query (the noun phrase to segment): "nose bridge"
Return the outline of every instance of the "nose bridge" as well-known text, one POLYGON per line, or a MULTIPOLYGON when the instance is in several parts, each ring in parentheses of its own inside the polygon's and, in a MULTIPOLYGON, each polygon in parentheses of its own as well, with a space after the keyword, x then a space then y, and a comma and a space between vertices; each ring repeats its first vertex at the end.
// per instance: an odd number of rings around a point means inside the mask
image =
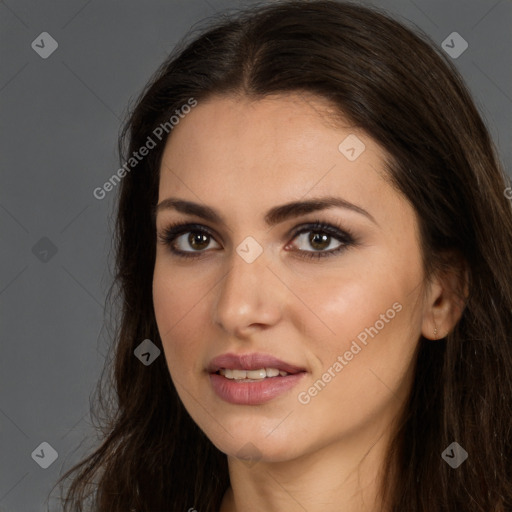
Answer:
MULTIPOLYGON (((245 259, 244 254, 240 255, 237 251, 233 251, 230 263, 230 269, 220 284, 214 313, 215 321, 227 330, 233 332, 239 332, 253 324, 265 324, 269 325, 275 323, 280 317, 282 300, 277 295, 279 294, 278 285, 274 276, 267 267, 268 262, 264 254, 260 254, 255 260, 245 259)), ((242 242, 237 250, 241 251, 246 247, 242 242)))

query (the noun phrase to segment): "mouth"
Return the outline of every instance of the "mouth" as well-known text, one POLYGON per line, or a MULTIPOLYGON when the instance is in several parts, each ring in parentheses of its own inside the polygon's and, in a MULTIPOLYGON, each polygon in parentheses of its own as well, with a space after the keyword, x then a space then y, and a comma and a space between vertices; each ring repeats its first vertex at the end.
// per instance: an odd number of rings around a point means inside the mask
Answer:
POLYGON ((257 353, 241 354, 226 353, 211 360, 207 368, 208 373, 219 373, 227 378, 234 379, 259 379, 290 375, 306 371, 304 368, 288 363, 270 355, 257 353))
POLYGON ((276 368, 263 368, 255 370, 234 369, 226 368, 222 368, 215 374, 221 375, 231 380, 250 382, 256 382, 267 378, 284 377, 291 374, 276 368))
POLYGON ((271 400, 281 395, 296 385, 301 378, 307 373, 305 369, 264 354, 249 354, 245 355, 225 354, 212 360, 207 368, 213 390, 223 400, 231 404, 246 405, 258 405, 271 400))

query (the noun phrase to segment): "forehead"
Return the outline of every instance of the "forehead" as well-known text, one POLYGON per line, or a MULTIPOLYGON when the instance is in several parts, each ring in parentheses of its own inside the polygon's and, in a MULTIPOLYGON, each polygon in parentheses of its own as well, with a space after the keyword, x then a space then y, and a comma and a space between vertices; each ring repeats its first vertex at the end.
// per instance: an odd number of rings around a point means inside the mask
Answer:
MULTIPOLYGON (((221 155, 231 160, 237 156, 282 157, 286 155, 287 159, 300 158, 301 154, 311 153, 315 146, 328 134, 337 138, 336 130, 340 124, 340 119, 336 124, 335 119, 341 115, 324 99, 299 93, 291 93, 284 95, 276 95, 258 99, 252 99, 247 97, 215 96, 199 103, 173 130, 166 146, 166 153, 171 152, 176 156, 192 149, 199 149, 200 153, 194 153, 194 158, 200 158, 207 153, 221 155)), ((343 122, 349 130, 349 123, 343 122)))
POLYGON ((200 103, 175 126, 168 140, 163 154, 160 177, 159 201, 170 195, 208 203, 214 201, 221 206, 236 206, 238 212, 254 210, 264 203, 272 206, 279 203, 315 196, 337 194, 366 208, 379 197, 379 202, 388 202, 401 199, 384 181, 386 152, 363 131, 352 126, 324 99, 309 95, 294 93, 255 100, 244 97, 214 97, 200 103))

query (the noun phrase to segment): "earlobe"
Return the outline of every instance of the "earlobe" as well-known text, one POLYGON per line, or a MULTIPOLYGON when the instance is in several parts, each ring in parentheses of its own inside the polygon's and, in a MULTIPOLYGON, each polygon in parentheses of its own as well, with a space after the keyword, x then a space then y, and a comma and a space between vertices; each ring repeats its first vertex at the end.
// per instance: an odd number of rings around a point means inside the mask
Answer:
POLYGON ((430 288, 425 301, 423 316, 422 333, 423 337, 433 340, 438 340, 446 337, 454 328, 461 317, 465 307, 469 291, 468 274, 467 267, 464 261, 459 261, 459 265, 441 273, 430 283, 430 288))

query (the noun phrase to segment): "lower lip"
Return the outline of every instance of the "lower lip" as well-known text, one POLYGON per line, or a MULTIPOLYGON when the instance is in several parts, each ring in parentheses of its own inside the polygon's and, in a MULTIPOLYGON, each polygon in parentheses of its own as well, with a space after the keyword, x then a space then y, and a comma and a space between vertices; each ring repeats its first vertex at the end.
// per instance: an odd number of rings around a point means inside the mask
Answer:
POLYGON ((229 403, 241 405, 256 405, 265 403, 281 395, 295 386, 305 374, 307 372, 299 372, 301 373, 286 375, 288 376, 266 378, 256 382, 235 381, 218 374, 210 374, 210 381, 215 392, 220 398, 229 403))

